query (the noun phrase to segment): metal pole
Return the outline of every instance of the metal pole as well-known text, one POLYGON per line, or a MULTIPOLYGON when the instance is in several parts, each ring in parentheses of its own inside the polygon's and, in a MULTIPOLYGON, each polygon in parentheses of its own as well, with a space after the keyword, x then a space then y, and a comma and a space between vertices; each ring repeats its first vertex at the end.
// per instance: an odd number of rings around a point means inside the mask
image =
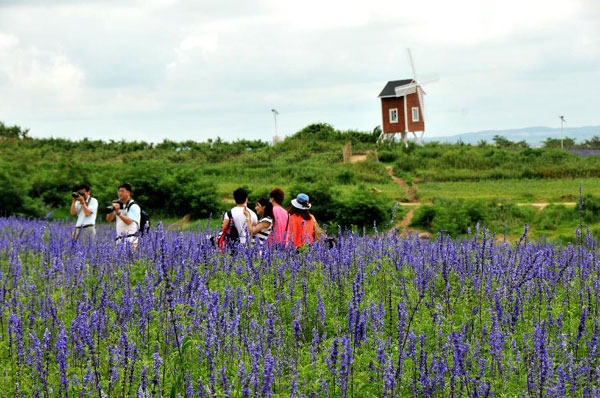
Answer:
POLYGON ((277 113, 275 112, 273 112, 274 116, 275 130, 275 135, 277 138, 278 134, 277 123, 277 118, 276 120, 277 113))
POLYGON ((563 147, 563 130, 564 116, 560 116, 561 122, 561 150, 565 149, 563 147))

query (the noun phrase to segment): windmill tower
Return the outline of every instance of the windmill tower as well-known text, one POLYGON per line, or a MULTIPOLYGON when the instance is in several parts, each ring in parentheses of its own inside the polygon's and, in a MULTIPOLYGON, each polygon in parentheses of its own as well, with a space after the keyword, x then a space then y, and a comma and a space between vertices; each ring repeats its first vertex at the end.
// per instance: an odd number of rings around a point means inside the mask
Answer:
MULTIPOLYGON (((395 140, 396 135, 400 134, 403 142, 406 146, 407 134, 412 133, 415 139, 419 144, 423 144, 423 139, 425 128, 424 95, 426 94, 421 85, 417 80, 417 75, 410 49, 407 49, 409 61, 413 74, 413 79, 409 79, 389 81, 379 95, 381 101, 382 115, 382 132, 378 141, 391 140, 395 140)), ((434 77, 426 82, 432 82, 438 80, 434 77)))

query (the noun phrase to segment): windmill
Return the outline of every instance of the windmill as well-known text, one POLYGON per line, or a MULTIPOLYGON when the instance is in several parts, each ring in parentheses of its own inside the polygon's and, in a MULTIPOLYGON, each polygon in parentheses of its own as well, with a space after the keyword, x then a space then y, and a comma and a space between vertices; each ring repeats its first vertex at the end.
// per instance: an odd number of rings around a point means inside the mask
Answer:
POLYGON ((378 140, 394 140, 397 133, 400 134, 405 145, 408 133, 412 133, 415 139, 419 144, 423 144, 423 138, 425 130, 425 125, 424 121, 425 117, 424 98, 425 92, 422 87, 423 84, 440 80, 435 76, 421 83, 418 81, 411 50, 407 49, 409 63, 413 73, 413 79, 409 79, 389 81, 380 94, 382 109, 382 132, 378 140))

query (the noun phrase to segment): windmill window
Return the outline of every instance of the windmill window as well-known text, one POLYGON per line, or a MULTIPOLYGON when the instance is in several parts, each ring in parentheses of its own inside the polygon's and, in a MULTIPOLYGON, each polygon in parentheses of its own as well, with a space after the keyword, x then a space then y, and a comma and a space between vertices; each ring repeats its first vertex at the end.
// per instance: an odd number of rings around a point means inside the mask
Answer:
POLYGON ((417 107, 412 107, 412 121, 414 122, 418 122, 419 120, 419 108, 417 107))
POLYGON ((389 110, 389 117, 390 123, 398 123, 398 109, 396 108, 394 108, 389 110))

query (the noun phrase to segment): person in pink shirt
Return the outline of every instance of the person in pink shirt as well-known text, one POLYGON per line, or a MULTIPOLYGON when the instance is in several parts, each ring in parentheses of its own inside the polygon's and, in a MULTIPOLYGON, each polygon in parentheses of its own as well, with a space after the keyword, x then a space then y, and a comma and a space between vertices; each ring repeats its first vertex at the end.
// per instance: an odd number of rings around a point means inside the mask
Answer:
POLYGON ((273 204, 273 212, 275 219, 274 228, 269 237, 269 244, 271 245, 275 243, 280 244, 285 244, 285 236, 288 225, 289 215, 287 211, 282 206, 284 199, 284 192, 280 187, 275 187, 269 194, 271 203, 273 204))

